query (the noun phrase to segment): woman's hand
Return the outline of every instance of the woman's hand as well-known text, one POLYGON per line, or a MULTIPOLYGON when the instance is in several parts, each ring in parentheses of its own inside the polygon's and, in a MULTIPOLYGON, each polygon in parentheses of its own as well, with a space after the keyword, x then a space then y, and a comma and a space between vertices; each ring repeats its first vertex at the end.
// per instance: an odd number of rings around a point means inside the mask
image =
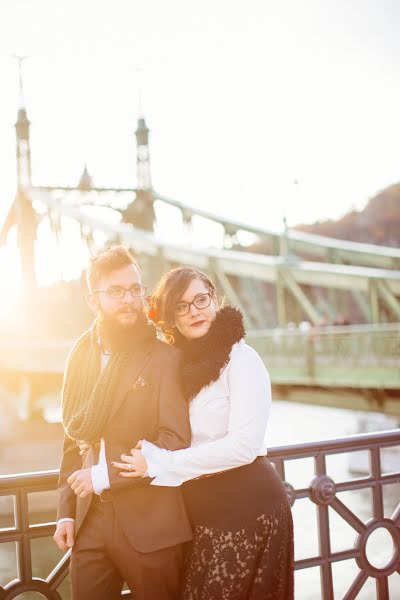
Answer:
POLYGON ((90 444, 89 444, 82 440, 80 440, 78 444, 80 450, 79 454, 83 457, 90 448, 90 444))
POLYGON ((141 448, 141 440, 134 449, 131 449, 131 455, 122 454, 120 459, 124 462, 117 462, 113 461, 111 464, 116 468, 122 469, 122 471, 118 474, 123 477, 128 477, 132 478, 145 477, 148 469, 147 463, 139 448, 141 448))

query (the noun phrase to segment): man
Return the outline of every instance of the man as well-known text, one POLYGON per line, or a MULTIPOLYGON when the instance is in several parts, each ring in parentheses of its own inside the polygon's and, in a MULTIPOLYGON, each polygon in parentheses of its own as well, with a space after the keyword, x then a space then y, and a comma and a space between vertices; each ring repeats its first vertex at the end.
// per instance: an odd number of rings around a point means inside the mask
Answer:
POLYGON ((191 531, 179 488, 150 486, 150 479, 133 480, 121 477, 112 464, 144 437, 169 450, 190 446, 190 430, 187 406, 180 387, 179 351, 156 339, 154 326, 149 324, 145 315, 143 299, 145 292, 137 266, 127 248, 117 246, 93 259, 87 273, 89 305, 97 317, 91 328, 76 343, 68 359, 63 389, 63 425, 66 432, 59 481, 60 495, 57 526, 54 539, 62 550, 72 547, 70 570, 73 600, 113 600, 120 597, 124 580, 133 592, 135 600, 172 600, 178 597, 182 559, 182 543, 192 538, 191 531), (82 441, 91 446, 81 459, 78 443, 82 441))

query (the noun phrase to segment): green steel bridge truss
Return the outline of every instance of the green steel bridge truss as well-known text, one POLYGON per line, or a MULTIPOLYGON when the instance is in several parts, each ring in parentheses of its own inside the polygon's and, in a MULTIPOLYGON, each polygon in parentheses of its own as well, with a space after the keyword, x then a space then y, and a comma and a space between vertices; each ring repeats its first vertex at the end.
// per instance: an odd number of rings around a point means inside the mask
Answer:
MULTIPOLYGON (((288 230, 281 235, 261 228, 253 227, 198 210, 149 191, 151 204, 159 202, 170 204, 182 212, 182 225, 189 228, 195 216, 220 224, 225 245, 218 248, 202 248, 164 241, 153 232, 135 228, 131 223, 115 222, 96 216, 92 206, 118 208, 129 205, 135 193, 134 189, 94 189, 34 187, 26 192, 39 219, 47 219, 58 236, 62 235, 63 222, 70 219, 79 223, 81 234, 92 253, 99 249, 95 244, 96 234, 101 233, 105 247, 118 243, 125 243, 135 252, 150 288, 164 272, 175 265, 190 264, 212 275, 224 300, 239 307, 243 313, 248 334, 247 339, 260 353, 268 367, 274 385, 279 392, 279 397, 323 404, 371 410, 382 410, 391 414, 399 414, 400 366, 400 249, 344 241, 288 230), (238 242, 240 232, 252 234, 270 250, 269 255, 249 251, 238 242), (333 327, 328 324, 345 317, 350 306, 358 315, 357 323, 333 327)), ((43 372, 62 373, 71 340, 55 341, 37 340, 9 345, 9 339, 6 345, 0 344, 0 366, 27 372, 43 372)))

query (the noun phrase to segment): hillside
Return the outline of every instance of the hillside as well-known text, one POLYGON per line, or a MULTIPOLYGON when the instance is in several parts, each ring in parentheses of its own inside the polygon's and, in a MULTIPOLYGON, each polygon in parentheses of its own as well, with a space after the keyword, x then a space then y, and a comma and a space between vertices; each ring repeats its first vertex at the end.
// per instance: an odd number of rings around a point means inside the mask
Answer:
POLYGON ((302 231, 342 239, 396 247, 400 247, 400 182, 385 189, 369 200, 365 208, 360 211, 350 211, 338 220, 330 220, 318 221, 312 224, 300 224, 294 228, 302 231))

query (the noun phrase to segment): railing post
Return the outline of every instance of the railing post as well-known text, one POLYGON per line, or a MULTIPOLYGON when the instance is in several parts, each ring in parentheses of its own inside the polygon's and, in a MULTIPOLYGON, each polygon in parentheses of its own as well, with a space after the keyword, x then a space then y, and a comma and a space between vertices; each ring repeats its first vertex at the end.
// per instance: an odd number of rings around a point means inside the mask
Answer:
POLYGON ((377 578, 376 581, 376 587, 377 599, 380 600, 389 600, 389 594, 388 581, 387 577, 383 577, 385 578, 377 578))
MULTIPOLYGON (((382 487, 378 485, 375 485, 372 490, 373 514, 375 518, 380 520, 384 518, 383 496, 382 487)), ((381 477, 381 467, 380 452, 379 447, 376 446, 371 449, 370 453, 371 473, 372 477, 378 481, 381 477)))
MULTIPOLYGON (((319 542, 319 553, 323 560, 321 567, 321 588, 322 600, 334 600, 332 572, 332 568, 330 560, 331 552, 330 538, 328 505, 318 501, 317 506, 318 534, 319 542)), ((326 475, 326 464, 325 455, 319 452, 315 458, 315 469, 317 477, 326 475)))
POLYGON ((23 488, 18 491, 15 500, 14 509, 16 526, 21 532, 21 540, 18 545, 17 562, 17 571, 19 579, 24 583, 31 580, 32 576, 31 551, 30 539, 27 534, 29 529, 29 508, 27 494, 26 490, 23 488))

